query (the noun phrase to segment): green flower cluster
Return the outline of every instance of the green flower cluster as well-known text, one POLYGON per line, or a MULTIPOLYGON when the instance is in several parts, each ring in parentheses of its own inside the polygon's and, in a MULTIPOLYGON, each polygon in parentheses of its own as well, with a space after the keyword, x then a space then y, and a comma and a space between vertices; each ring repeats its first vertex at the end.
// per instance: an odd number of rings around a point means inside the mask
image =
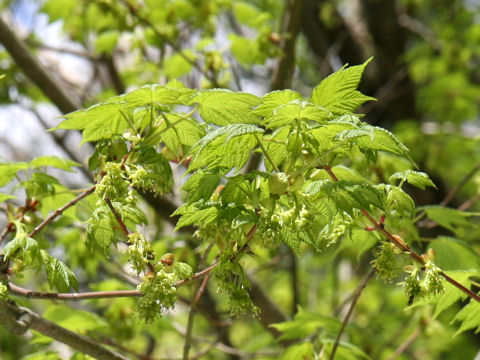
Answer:
POLYGON ((6 299, 8 296, 8 289, 6 285, 0 282, 0 299, 6 299))
POLYGON ((427 296, 433 296, 443 292, 444 290, 443 279, 441 275, 441 269, 437 266, 429 259, 427 259, 422 269, 419 265, 411 266, 407 266, 404 270, 410 273, 402 284, 409 299, 410 304, 415 298, 419 298, 427 296))
POLYGON ((131 263, 133 268, 138 274, 143 271, 146 265, 149 261, 153 259, 153 251, 149 243, 144 236, 140 234, 135 232, 128 235, 128 245, 127 254, 129 255, 129 259, 131 263))
POLYGON ((176 292, 176 288, 174 285, 174 279, 175 275, 172 273, 167 273, 162 269, 153 276, 147 276, 141 284, 139 284, 137 288, 142 294, 138 302, 137 310, 139 317, 147 323, 152 322, 164 311, 174 308, 177 299, 176 292))
POLYGON ((375 254, 376 258, 372 262, 373 267, 376 269, 380 277, 386 282, 391 282, 393 278, 397 276, 399 272, 399 267, 395 255, 395 245, 387 241, 383 241, 378 249, 375 254))

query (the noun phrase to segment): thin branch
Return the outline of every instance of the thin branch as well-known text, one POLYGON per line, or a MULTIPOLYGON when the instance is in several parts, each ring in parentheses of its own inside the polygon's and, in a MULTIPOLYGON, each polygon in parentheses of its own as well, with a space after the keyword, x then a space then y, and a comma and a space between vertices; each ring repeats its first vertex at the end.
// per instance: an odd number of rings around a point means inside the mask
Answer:
MULTIPOLYGON (((419 263, 423 265, 425 264, 424 260, 421 255, 420 255, 410 248, 408 244, 404 242, 401 238, 392 234, 383 226, 374 219, 365 209, 361 209, 362 214, 364 215, 373 226, 375 230, 381 233, 396 246, 410 255, 410 257, 419 263)), ((474 292, 464 286, 458 282, 442 271, 441 270, 440 274, 445 280, 466 294, 471 298, 479 302, 480 302, 480 296, 474 292)), ((335 182, 338 182, 339 180, 333 172, 330 166, 323 166, 323 168, 335 182)))
POLYGON ((22 68, 25 73, 45 94, 63 113, 68 113, 79 109, 81 106, 78 100, 70 96, 49 72, 46 68, 31 52, 26 45, 9 27, 0 17, 0 42, 10 54, 17 64, 22 68))
POLYGON ((400 356, 402 354, 416 341, 421 334, 422 332, 422 328, 420 327, 421 328, 416 328, 408 337, 394 352, 387 360, 393 360, 400 356))
POLYGON ((188 56, 185 53, 181 48, 170 39, 159 31, 156 26, 140 13, 138 8, 131 3, 130 0, 123 0, 132 15, 138 19, 142 23, 152 29, 152 30, 157 37, 172 47, 172 49, 182 57, 186 61, 198 70, 202 74, 211 82, 213 86, 218 87, 220 86, 216 78, 201 66, 197 61, 193 60, 188 56))
POLYGON ((282 21, 281 30, 282 39, 280 43, 280 49, 282 53, 279 58, 275 69, 271 86, 271 90, 281 90, 290 87, 294 72, 295 66, 295 50, 296 40, 300 27, 303 4, 303 0, 286 0, 284 13, 282 21))
POLYGON ((466 201, 457 208, 458 210, 463 211, 467 210, 469 208, 480 199, 480 193, 478 194, 477 194, 473 197, 470 199, 466 201))
POLYGON ((103 346, 97 342, 85 336, 77 334, 69 330, 39 316, 39 315, 29 309, 17 306, 11 302, 0 301, 0 318, 2 318, 2 325, 8 330, 18 335, 23 335, 27 330, 32 329, 55 340, 63 343, 83 353, 98 359, 111 360, 128 360, 126 357, 103 346))
POLYGON ((480 163, 479 163, 467 174, 463 177, 461 181, 452 189, 440 203, 439 205, 442 206, 446 206, 454 197, 463 186, 480 170, 480 163))
POLYGON ((71 207, 87 196, 91 194, 95 189, 97 185, 93 185, 63 206, 59 208, 51 214, 42 222, 33 229, 27 237, 32 237, 34 236, 47 225, 51 222, 57 217, 61 215, 64 211, 71 207))
POLYGON ((332 360, 335 358, 335 354, 337 349, 342 335, 346 327, 352 314, 358 300, 363 290, 366 286, 368 282, 372 277, 375 272, 375 268, 372 268, 359 285, 355 292, 347 314, 344 319, 340 330, 335 341, 332 351, 330 355, 330 360, 332 360))
MULTIPOLYGON (((10 292, 15 295, 28 298, 43 299, 47 299, 78 300, 107 298, 124 297, 136 297, 143 296, 139 290, 129 290, 107 291, 76 293, 40 292, 29 290, 9 282, 8 284, 10 292)), ((219 263, 215 263, 203 270, 194 274, 191 278, 179 280, 172 285, 178 287, 182 286, 189 282, 203 277, 213 270, 219 263)))
POLYGON ((118 212, 115 209, 110 199, 109 198, 105 198, 105 201, 107 205, 111 211, 120 227, 125 236, 127 237, 131 234, 130 233, 122 219, 118 212))
POLYGON ((10 282, 8 284, 11 293, 15 295, 28 298, 41 299, 53 299, 70 300, 74 301, 92 299, 116 298, 125 297, 136 297, 143 296, 139 290, 129 290, 107 291, 90 292, 76 293, 65 293, 43 292, 39 292, 25 289, 10 282))

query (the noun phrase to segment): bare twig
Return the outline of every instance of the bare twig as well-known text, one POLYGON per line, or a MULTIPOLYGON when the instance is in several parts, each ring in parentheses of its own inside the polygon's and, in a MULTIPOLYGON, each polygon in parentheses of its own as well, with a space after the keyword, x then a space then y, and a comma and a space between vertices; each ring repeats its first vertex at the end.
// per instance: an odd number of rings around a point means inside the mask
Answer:
POLYGON ((393 360, 400 356, 402 354, 416 341, 421 334, 422 333, 422 329, 420 328, 416 328, 408 337, 394 352, 387 360, 393 360))
POLYGON ((68 345, 74 349, 98 359, 113 360, 127 360, 127 358, 120 354, 102 346, 97 342, 85 336, 77 334, 67 329, 45 319, 29 309, 16 306, 13 302, 0 301, 0 318, 2 318, 2 325, 8 330, 16 334, 20 335, 24 334, 27 330, 32 329, 37 331, 42 334, 68 345))
POLYGON ((375 272, 375 269, 372 268, 359 285, 355 292, 347 314, 344 319, 340 330, 334 343, 332 351, 330 355, 330 360, 333 360, 341 338, 346 326, 347 325, 352 314, 356 304, 363 290, 375 272))
POLYGON ((446 206, 455 196, 462 187, 480 170, 480 163, 479 163, 467 174, 463 177, 459 183, 452 189, 440 203, 439 205, 442 206, 446 206))
POLYGON ((9 27, 0 17, 0 41, 15 61, 23 70, 26 74, 45 94, 63 113, 68 113, 79 109, 81 106, 78 100, 71 97, 47 70, 31 52, 25 44, 9 27))
MULTIPOLYGON (((373 226, 375 230, 381 233, 390 241, 396 246, 410 255, 410 257, 419 263, 423 265, 425 264, 424 260, 421 255, 420 255, 410 248, 409 245, 397 236, 395 236, 389 232, 386 228, 376 221, 365 209, 361 209, 362 214, 364 215, 373 226)), ((464 286, 458 282, 442 271, 441 270, 440 274, 444 279, 476 301, 480 302, 480 296, 474 292, 464 286)), ((323 166, 323 169, 325 169, 331 178, 336 182, 340 181, 333 172, 330 166, 323 166)))

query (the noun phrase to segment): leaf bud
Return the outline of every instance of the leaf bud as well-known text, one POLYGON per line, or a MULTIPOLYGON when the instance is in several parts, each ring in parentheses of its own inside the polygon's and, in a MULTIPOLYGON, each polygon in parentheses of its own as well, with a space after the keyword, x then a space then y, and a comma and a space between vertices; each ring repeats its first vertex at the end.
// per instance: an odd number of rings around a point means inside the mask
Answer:
POLYGON ((286 174, 282 172, 278 172, 280 173, 276 173, 270 174, 268 183, 269 187, 270 194, 275 195, 284 195, 287 190, 289 185, 288 178, 286 174))

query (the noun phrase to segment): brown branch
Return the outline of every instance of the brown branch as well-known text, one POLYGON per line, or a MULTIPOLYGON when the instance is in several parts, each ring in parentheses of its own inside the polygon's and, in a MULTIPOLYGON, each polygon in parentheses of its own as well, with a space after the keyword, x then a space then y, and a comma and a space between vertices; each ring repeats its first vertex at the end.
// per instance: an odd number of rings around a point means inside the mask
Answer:
POLYGON ((467 174, 463 177, 461 181, 452 189, 440 203, 439 205, 442 206, 446 206, 454 197, 463 186, 480 170, 480 163, 479 163, 467 174))
POLYGON ((9 27, 0 17, 0 42, 10 54, 17 64, 22 68, 25 73, 45 94, 63 113, 68 113, 79 109, 81 106, 78 100, 71 97, 69 93, 65 91, 57 81, 31 52, 25 44, 9 27))
POLYGON ((281 90, 290 87, 294 72, 295 66, 295 50, 296 40, 300 27, 303 4, 303 0, 286 0, 284 13, 282 21, 281 30, 282 39, 280 45, 280 49, 282 53, 278 60, 277 65, 274 71, 273 78, 271 85, 271 90, 281 90))
POLYGON ((407 350, 418 338, 421 334, 422 333, 422 329, 420 328, 416 328, 408 337, 394 352, 387 360, 393 360, 395 359, 407 350))
MULTIPOLYGON (((401 238, 392 234, 383 226, 374 219, 365 209, 361 209, 362 214, 364 215, 373 226, 375 230, 381 233, 389 240, 400 249, 404 251, 409 254, 412 259, 423 265, 425 264, 424 260, 421 255, 420 255, 410 248, 408 244, 404 242, 401 238)), ((474 292, 464 286, 458 282, 442 271, 441 270, 440 274, 445 280, 466 294, 471 298, 479 302, 480 302, 480 296, 474 292)), ((333 172, 330 166, 325 165, 323 168, 335 182, 338 182, 339 180, 333 172)))
POLYGON ((92 185, 92 186, 70 201, 66 204, 55 211, 51 214, 42 222, 33 229, 28 236, 28 237, 32 237, 34 236, 47 225, 51 222, 57 217, 59 216, 66 210, 77 203, 84 198, 92 193, 95 189, 96 185, 92 185))
POLYGON ((131 234, 130 233, 126 226, 121 217, 115 209, 110 199, 109 198, 105 198, 105 201, 107 205, 110 209, 120 227, 125 236, 127 237, 131 234))
POLYGON ((121 94, 125 93, 125 86, 118 72, 117 68, 115 64, 114 59, 111 55, 105 55, 102 59, 105 64, 112 84, 115 89, 116 93, 120 95, 121 94))
POLYGON ((83 353, 98 359, 111 360, 127 360, 127 358, 120 354, 102 346, 97 342, 85 336, 77 334, 52 322, 41 317, 37 314, 27 308, 19 307, 10 302, 0 301, 0 318, 2 318, 1 325, 10 331, 18 335, 22 335, 29 329, 35 330, 42 334, 67 345, 83 353))
POLYGON ((342 335, 347 325, 355 307, 358 300, 363 290, 375 272, 375 269, 372 268, 359 285, 355 292, 349 309, 342 323, 341 328, 336 338, 332 351, 330 355, 330 360, 332 360, 335 358, 335 354, 337 349, 342 335))

